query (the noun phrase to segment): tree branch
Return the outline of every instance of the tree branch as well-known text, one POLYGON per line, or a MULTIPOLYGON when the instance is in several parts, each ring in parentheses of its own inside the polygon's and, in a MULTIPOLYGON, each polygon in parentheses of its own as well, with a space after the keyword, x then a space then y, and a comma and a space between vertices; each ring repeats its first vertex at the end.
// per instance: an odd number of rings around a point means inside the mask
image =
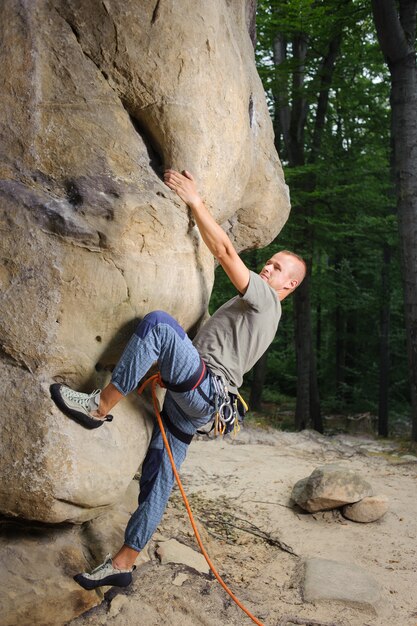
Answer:
POLYGON ((335 67, 336 58, 339 52, 342 38, 342 34, 340 32, 330 41, 328 51, 322 62, 320 70, 321 80, 319 96, 313 135, 311 152, 309 162, 314 163, 319 152, 321 144, 322 132, 324 127, 327 111, 329 92, 335 67))
POLYGON ((410 48, 414 49, 414 44, 416 33, 416 7, 417 3, 416 0, 400 0, 400 4, 399 11, 400 22, 402 26, 407 40, 410 48))
POLYGON ((395 0, 371 0, 374 19, 378 38, 383 54, 386 59, 388 64, 394 64, 411 53, 414 49, 407 40, 402 24, 411 11, 416 12, 416 0, 404 0, 400 3, 403 8, 401 22, 400 16, 397 10, 395 0))
POLYGON ((303 33, 299 33, 294 35, 292 42, 293 54, 293 58, 296 64, 293 71, 292 102, 290 128, 290 144, 289 157, 293 164, 304 164, 304 155, 303 136, 308 106, 302 94, 305 78, 305 63, 307 52, 308 41, 307 36, 303 33))
MULTIPOLYGON (((290 110, 288 102, 288 89, 287 84, 282 81, 277 90, 274 89, 274 95, 279 115, 279 123, 285 147, 287 147, 289 143, 290 113, 290 110)), ((276 33, 273 44, 273 59, 276 66, 282 65, 286 59, 286 38, 280 33, 276 33)))

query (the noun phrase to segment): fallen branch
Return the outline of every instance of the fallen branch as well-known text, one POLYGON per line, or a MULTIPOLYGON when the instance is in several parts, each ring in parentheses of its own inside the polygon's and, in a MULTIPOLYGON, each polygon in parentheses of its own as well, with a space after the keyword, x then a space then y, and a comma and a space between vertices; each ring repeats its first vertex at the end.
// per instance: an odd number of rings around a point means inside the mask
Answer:
MULTIPOLYGON (((299 555, 295 553, 291 546, 289 546, 280 540, 271 536, 270 534, 263 531, 251 523, 246 520, 240 520, 251 526, 250 529, 228 522, 230 526, 247 533, 251 534, 260 538, 270 545, 277 547, 286 552, 294 556, 298 557, 299 555)), ((241 518, 235 518, 238 520, 241 518)))
POLYGON ((203 524, 206 531, 207 532, 212 536, 217 539, 223 541, 228 544, 230 545, 234 545, 236 543, 235 542, 221 535, 214 532, 210 527, 206 525, 206 520, 198 516, 196 516, 199 521, 203 524))
MULTIPOLYGON (((233 535, 232 529, 234 529, 251 534, 263 540, 269 545, 276 547, 296 557, 300 556, 290 547, 279 539, 262 530, 248 520, 236 516, 225 509, 226 499, 216 501, 205 500, 196 494, 191 494, 190 499, 192 506, 196 508, 199 514, 196 514, 197 519, 204 525, 206 529, 213 537, 220 538, 230 544, 235 544, 237 539, 233 535), (216 505, 222 507, 221 511, 216 510, 216 505), (206 512, 209 504, 211 507, 209 513, 206 512)), ((171 497, 171 502, 176 505, 175 499, 171 497)))
POLYGON ((276 626, 286 626, 295 624, 302 626, 340 626, 340 623, 338 624, 334 622, 324 622, 308 619, 310 618, 301 618, 289 615, 285 615, 279 621, 276 626))
MULTIPOLYGON (((214 535, 214 532, 211 527, 214 523, 220 530, 223 529, 227 537, 227 529, 233 528, 260 538, 268 544, 278 548, 294 556, 298 557, 299 555, 295 553, 291 546, 289 546, 277 538, 262 530, 247 520, 240 518, 229 513, 220 514, 216 515, 216 519, 213 519, 213 512, 210 518, 198 516, 199 521, 205 525, 207 531, 214 535), (235 522, 243 522, 243 525, 235 522)), ((234 541, 227 538, 223 539, 229 543, 234 543, 234 541)))
POLYGON ((293 509, 293 507, 288 505, 283 504, 276 502, 263 501, 255 500, 245 500, 241 502, 247 503, 246 502, 265 504, 266 504, 274 506, 279 506, 284 508, 293 509))

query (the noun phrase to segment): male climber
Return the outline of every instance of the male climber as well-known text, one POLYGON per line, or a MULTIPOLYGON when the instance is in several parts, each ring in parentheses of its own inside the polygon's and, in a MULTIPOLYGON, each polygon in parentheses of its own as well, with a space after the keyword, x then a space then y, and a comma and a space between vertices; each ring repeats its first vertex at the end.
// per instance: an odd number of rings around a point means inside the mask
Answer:
MULTIPOLYGON (((181 466, 192 438, 196 430, 211 420, 219 403, 227 402, 229 393, 236 394, 245 373, 249 371, 269 346, 275 335, 281 315, 281 301, 299 285, 305 276, 305 263, 299 256, 287 251, 278 252, 268 260, 259 275, 249 270, 238 255, 229 238, 208 211, 198 193, 192 174, 167 169, 163 180, 190 208, 205 244, 220 263, 239 294, 223 305, 202 327, 192 342, 176 321, 166 313, 158 311, 147 314, 134 332, 112 374, 111 381, 103 390, 89 394, 77 392, 62 384, 53 384, 50 389, 53 400, 64 413, 87 428, 97 428, 113 418, 109 413, 121 399, 136 388, 153 363, 157 362, 162 379, 167 388, 162 413, 167 436, 177 469, 181 466)), ((131 517, 125 531, 124 544, 115 556, 108 555, 102 564, 91 572, 77 574, 74 578, 84 589, 93 589, 104 585, 125 586, 130 584, 136 558, 150 539, 161 519, 173 486, 174 476, 159 428, 155 425, 150 445, 142 467, 138 508, 131 517)))

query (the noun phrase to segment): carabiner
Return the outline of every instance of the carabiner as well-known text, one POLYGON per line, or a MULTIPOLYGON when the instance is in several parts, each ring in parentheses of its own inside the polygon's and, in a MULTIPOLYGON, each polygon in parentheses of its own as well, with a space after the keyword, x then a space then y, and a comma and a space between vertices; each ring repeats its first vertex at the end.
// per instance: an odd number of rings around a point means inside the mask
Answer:
POLYGON ((224 402, 220 405, 219 410, 219 415, 221 420, 226 424, 232 420, 234 415, 233 407, 231 405, 229 400, 228 402, 224 402))

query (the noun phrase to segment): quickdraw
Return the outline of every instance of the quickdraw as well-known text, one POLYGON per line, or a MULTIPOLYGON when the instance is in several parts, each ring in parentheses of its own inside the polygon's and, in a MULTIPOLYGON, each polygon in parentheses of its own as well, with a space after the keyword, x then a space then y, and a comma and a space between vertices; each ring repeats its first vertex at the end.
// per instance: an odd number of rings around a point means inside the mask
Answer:
POLYGON ((231 433, 236 436, 240 430, 240 424, 243 420, 245 413, 249 408, 240 394, 233 394, 229 392, 227 386, 220 377, 214 376, 213 380, 215 391, 215 405, 214 420, 212 428, 209 432, 213 429, 215 436, 231 433))

